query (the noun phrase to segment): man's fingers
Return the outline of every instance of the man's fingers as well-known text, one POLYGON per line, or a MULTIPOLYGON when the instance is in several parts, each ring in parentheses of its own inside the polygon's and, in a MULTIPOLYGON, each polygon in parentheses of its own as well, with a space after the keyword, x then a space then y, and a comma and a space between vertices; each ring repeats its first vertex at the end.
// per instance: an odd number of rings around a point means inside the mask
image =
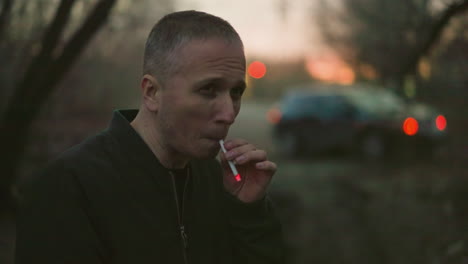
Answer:
POLYGON ((257 149, 251 144, 245 144, 247 145, 242 145, 227 151, 227 152, 225 155, 227 160, 233 160, 233 161, 249 152, 255 151, 257 149))
POLYGON ((249 144, 249 142, 243 139, 229 139, 224 142, 224 147, 225 145, 226 150, 229 150, 228 151, 234 148, 244 145, 249 144))
POLYGON ((227 150, 226 154, 221 156, 227 160, 230 160, 239 165, 244 165, 252 162, 256 163, 256 168, 264 170, 269 170, 276 171, 276 164, 272 162, 267 160, 267 153, 263 150, 258 149, 253 145, 242 139, 232 139, 227 141, 226 141, 224 146, 227 150))
POLYGON ((255 164, 255 167, 260 170, 265 170, 275 172, 277 168, 277 165, 273 162, 266 160, 268 161, 265 161, 259 162, 255 164))
POLYGON ((241 165, 243 165, 250 162, 257 162, 264 161, 267 159, 267 155, 265 151, 263 150, 251 150, 240 155, 234 159, 235 163, 241 165))

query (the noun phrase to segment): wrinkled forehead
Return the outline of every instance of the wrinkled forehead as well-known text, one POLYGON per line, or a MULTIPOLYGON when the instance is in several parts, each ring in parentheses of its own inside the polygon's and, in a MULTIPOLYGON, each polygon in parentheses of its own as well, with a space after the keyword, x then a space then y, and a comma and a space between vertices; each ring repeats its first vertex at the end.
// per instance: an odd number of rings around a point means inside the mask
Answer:
POLYGON ((220 38, 210 38, 206 39, 194 39, 185 43, 173 50, 170 60, 174 63, 176 73, 184 70, 188 67, 197 67, 203 64, 217 62, 222 63, 223 61, 228 62, 231 64, 237 64, 235 68, 240 68, 245 71, 246 63, 243 45, 241 41, 232 41, 220 38))
POLYGON ((224 43, 227 45, 238 45, 243 51, 243 44, 242 40, 238 37, 226 36, 213 35, 213 36, 181 36, 177 42, 178 43, 175 47, 174 45, 174 50, 179 50, 191 45, 202 43, 206 43, 215 42, 224 43))

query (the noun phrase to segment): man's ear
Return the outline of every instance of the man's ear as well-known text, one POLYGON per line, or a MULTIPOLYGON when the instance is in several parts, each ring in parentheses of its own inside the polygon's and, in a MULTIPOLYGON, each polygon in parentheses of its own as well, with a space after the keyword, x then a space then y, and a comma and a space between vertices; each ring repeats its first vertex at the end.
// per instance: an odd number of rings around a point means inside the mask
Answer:
POLYGON ((152 75, 146 74, 142 77, 142 78, 140 86, 141 89, 143 102, 147 109, 153 112, 157 111, 159 107, 161 86, 157 80, 152 75))

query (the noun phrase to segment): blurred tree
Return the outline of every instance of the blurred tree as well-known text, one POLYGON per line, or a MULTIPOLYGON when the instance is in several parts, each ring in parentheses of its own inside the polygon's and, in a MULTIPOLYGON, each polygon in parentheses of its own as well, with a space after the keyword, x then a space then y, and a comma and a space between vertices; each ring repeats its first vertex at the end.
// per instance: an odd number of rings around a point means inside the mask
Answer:
MULTIPOLYGON (((80 142, 87 137, 105 128, 107 124, 110 112, 115 109, 130 108, 136 108, 139 102, 139 91, 138 86, 142 71, 141 63, 145 41, 148 33, 156 21, 163 15, 174 10, 173 1, 169 0, 140 0, 137 4, 133 4, 131 0, 119 0, 114 7, 109 22, 100 29, 86 49, 55 90, 37 118, 32 128, 34 135, 28 144, 19 175, 19 180, 31 176, 50 159, 55 157, 68 148, 80 142)), ((87 7, 81 8, 77 5, 74 12, 77 21, 86 11, 87 7)))
POLYGON ((452 18, 468 10, 468 0, 395 0, 391 1, 381 0, 344 0, 337 5, 327 1, 321 1, 321 8, 317 15, 318 20, 323 37, 340 55, 360 73, 361 77, 366 75, 363 71, 373 71, 383 83, 392 86, 398 89, 402 89, 405 78, 414 75, 422 58, 426 56, 439 40, 442 33, 452 18))
POLYGON ((3 33, 7 23, 9 19, 10 13, 11 12, 12 0, 4 0, 1 11, 0 12, 0 40, 2 40, 3 33))
POLYGON ((0 73, 2 84, 1 94, 3 106, 0 110, 0 138, 2 149, 0 187, 0 208, 8 205, 11 200, 11 185, 17 174, 28 140, 32 123, 51 94, 98 30, 106 21, 117 0, 100 0, 90 7, 90 1, 83 1, 90 9, 82 20, 76 24, 76 30, 67 31, 66 26, 71 24, 76 0, 46 1, 42 0, 36 1, 12 0, 3 2, 0 17, 0 39, 7 39, 7 33, 9 41, 2 41, 1 46, 2 50, 0 54, 2 58, 7 58, 6 62, 12 61, 11 56, 21 54, 20 62, 17 71, 10 69, 0 73), (24 50, 17 46, 20 42, 24 45, 24 50), (17 40, 22 38, 28 40, 23 42, 17 40), (32 17, 26 16, 32 13, 32 17), (8 87, 11 82, 12 86, 8 87))
MULTIPOLYGON (((142 71, 142 61, 144 45, 148 34, 156 21, 163 15, 174 10, 172 0, 140 0, 137 5, 130 0, 119 0, 114 9, 113 14, 108 24, 103 27, 90 44, 90 48, 84 52, 77 64, 68 75, 70 83, 74 88, 64 88, 64 93, 74 91, 76 101, 84 101, 87 107, 103 112, 108 113, 108 108, 128 106, 138 102, 138 84, 142 71), (99 108, 103 104, 107 104, 107 109, 99 108)), ((63 104, 57 100, 56 104, 63 104)))
MULTIPOLYGON (((468 89, 466 89, 468 82, 468 77, 466 73, 468 69, 468 54, 466 51, 468 47, 468 16, 460 16, 452 22, 444 33, 442 44, 437 46, 433 51, 431 57, 426 57, 420 63, 418 68, 421 73, 421 77, 418 81, 419 86, 424 87, 420 92, 421 96, 434 103, 440 103, 446 105, 465 105, 464 100, 468 94, 468 89)), ((466 118, 467 111, 459 112, 460 117, 466 118)))

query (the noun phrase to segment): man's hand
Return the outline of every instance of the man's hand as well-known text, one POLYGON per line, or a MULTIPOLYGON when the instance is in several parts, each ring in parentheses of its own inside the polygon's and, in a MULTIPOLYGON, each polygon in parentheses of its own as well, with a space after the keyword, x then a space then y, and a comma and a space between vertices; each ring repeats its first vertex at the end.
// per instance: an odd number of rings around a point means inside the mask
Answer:
POLYGON ((235 139, 225 141, 226 154, 220 152, 220 158, 224 174, 224 186, 227 191, 243 202, 248 203, 256 201, 261 199, 265 196, 266 190, 276 170, 276 164, 268 160, 266 152, 258 149, 253 145, 242 139, 235 139), (242 179, 240 182, 236 181, 227 161, 228 160, 233 161, 242 179))

